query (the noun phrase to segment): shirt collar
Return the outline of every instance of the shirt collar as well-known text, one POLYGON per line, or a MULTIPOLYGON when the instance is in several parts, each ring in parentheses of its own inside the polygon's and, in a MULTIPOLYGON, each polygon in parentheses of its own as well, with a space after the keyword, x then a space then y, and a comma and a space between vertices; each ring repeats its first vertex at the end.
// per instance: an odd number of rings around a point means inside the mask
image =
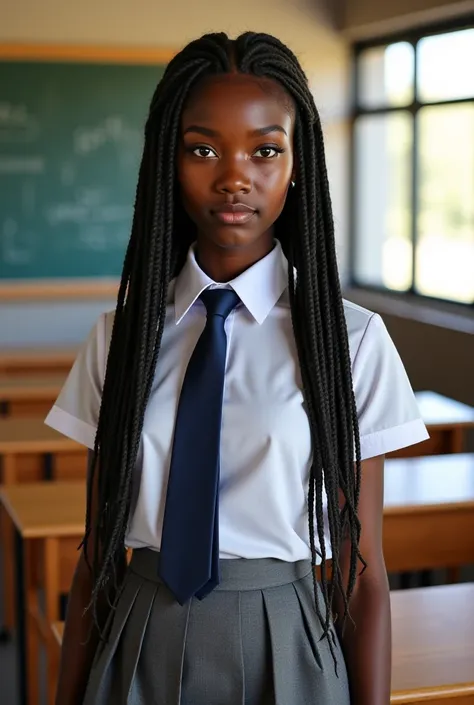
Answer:
MULTIPOLYGON (((257 323, 262 324, 282 295, 288 285, 288 264, 281 247, 280 241, 276 240, 275 245, 270 253, 227 284, 237 293, 240 299, 257 323)), ((176 280, 174 301, 176 325, 180 322, 204 290, 217 284, 198 266, 195 255, 195 244, 190 249, 184 266, 176 280)))

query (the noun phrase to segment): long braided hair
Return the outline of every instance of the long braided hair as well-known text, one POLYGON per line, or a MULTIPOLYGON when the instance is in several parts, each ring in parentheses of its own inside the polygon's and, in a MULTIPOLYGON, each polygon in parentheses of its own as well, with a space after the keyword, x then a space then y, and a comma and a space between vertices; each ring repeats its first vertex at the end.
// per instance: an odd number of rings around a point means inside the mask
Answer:
POLYGON ((94 584, 91 601, 97 625, 97 601, 100 593, 113 594, 124 559, 124 541, 130 512, 134 471, 146 407, 160 350, 170 281, 180 272, 197 229, 182 211, 176 176, 176 158, 182 109, 192 89, 205 77, 234 71, 275 80, 288 92, 295 105, 294 153, 298 169, 298 185, 291 192, 274 229, 289 262, 289 287, 292 319, 302 376, 303 390, 311 430, 313 451, 308 490, 309 531, 313 566, 320 552, 323 606, 314 579, 315 607, 326 636, 330 633, 331 607, 336 589, 343 596, 345 620, 356 577, 360 528, 357 513, 361 474, 359 435, 346 327, 336 259, 334 228, 325 159, 321 124, 305 75, 295 55, 285 45, 270 35, 247 32, 232 42, 225 33, 209 34, 192 42, 171 60, 153 96, 145 131, 145 143, 138 181, 132 230, 124 264, 113 327, 88 490, 85 543, 94 522, 97 526, 92 567, 94 584), (323 486, 326 492, 328 520, 334 572, 329 581, 324 537, 323 486), (339 551, 343 537, 351 540, 350 571, 345 585, 339 565, 339 551), (97 516, 91 516, 92 485, 99 466, 97 516), (320 551, 315 548, 315 531, 319 539, 320 551), (343 508, 339 504, 339 491, 344 497, 343 508))

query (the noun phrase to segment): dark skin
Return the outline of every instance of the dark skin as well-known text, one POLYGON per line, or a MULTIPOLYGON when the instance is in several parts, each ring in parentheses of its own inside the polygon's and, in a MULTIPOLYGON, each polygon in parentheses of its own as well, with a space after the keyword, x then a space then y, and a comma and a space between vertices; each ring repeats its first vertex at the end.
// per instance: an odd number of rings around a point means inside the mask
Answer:
POLYGON ((188 213, 197 226, 197 256, 201 266, 214 281, 227 282, 236 277, 270 252, 273 247, 273 225, 282 211, 294 172, 293 146, 294 111, 282 89, 268 80, 257 81, 238 74, 207 80, 190 98, 183 113, 181 140, 178 159, 178 175, 183 203, 188 213), (256 209, 255 215, 243 225, 223 224, 215 215, 215 209, 222 205, 241 203, 256 209))
MULTIPOLYGON (((293 150, 294 110, 291 101, 278 85, 270 81, 233 74, 222 78, 215 78, 198 87, 190 98, 183 115, 178 164, 183 203, 198 229, 197 254, 201 266, 214 281, 228 282, 267 255, 273 247, 273 225, 283 209, 291 180, 297 179, 293 150), (242 202, 256 211, 244 224, 224 224, 215 214, 215 209, 224 204, 232 204, 242 202)), ((340 637, 348 670, 352 704, 361 705, 388 705, 390 688, 390 618, 388 585, 382 551, 383 457, 363 461, 359 513, 362 526, 361 552, 369 567, 357 581, 350 608, 357 630, 348 622, 344 633, 340 637)), ((84 607, 89 604, 92 588, 91 573, 81 552, 70 593, 56 699, 57 705, 81 705, 98 638, 95 630, 87 642, 92 618, 90 610, 84 616, 84 607)), ((349 564, 349 545, 343 544, 340 559, 341 570, 347 575, 349 564)), ((99 470, 95 473, 92 497, 92 516, 96 515, 99 470)), ((109 611, 108 604, 100 604, 98 618, 103 625, 109 611)), ((89 555, 93 553, 95 524, 88 539, 89 555)), ((342 613, 341 599, 336 599, 333 606, 335 614, 342 613)))
MULTIPOLYGON (((297 176, 293 151, 294 106, 275 82, 237 74, 209 79, 191 96, 183 113, 178 168, 184 206, 198 228, 197 255, 200 265, 214 281, 227 283, 268 254, 273 246, 273 225, 282 211, 290 184, 297 176), (223 224, 212 215, 217 204, 242 202, 257 209, 256 215, 243 225, 223 224), (258 133, 271 126, 280 126, 264 136, 258 133)), ((359 511, 361 530, 360 551, 369 567, 357 579, 350 605, 350 613, 356 629, 348 619, 343 634, 340 619, 336 623, 347 666, 352 702, 358 705, 385 705, 390 702, 391 634, 389 589, 382 549, 383 483, 384 457, 380 456, 363 461, 359 511)), ((347 540, 341 547, 340 566, 347 583, 350 560, 350 544, 347 540)), ((343 602, 337 594, 332 608, 335 615, 343 613, 343 602)))

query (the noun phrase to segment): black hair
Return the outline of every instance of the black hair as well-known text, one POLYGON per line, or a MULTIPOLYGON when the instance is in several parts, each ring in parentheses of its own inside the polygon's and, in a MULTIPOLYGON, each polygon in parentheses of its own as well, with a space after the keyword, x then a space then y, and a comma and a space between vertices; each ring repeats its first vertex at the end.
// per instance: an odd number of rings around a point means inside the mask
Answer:
POLYGON ((325 605, 321 606, 314 577, 315 606, 326 636, 330 633, 332 600, 337 589, 343 596, 345 620, 355 582, 359 555, 360 526, 357 514, 361 474, 360 445, 345 318, 337 265, 334 230, 321 123, 305 75, 295 55, 285 45, 271 35, 247 32, 232 42, 224 33, 208 34, 190 43, 171 60, 153 96, 145 130, 145 143, 138 181, 132 230, 124 262, 108 358, 92 467, 89 475, 86 526, 86 539, 94 522, 98 523, 92 566, 94 583, 91 602, 95 610, 99 593, 116 588, 119 565, 123 565, 125 537, 131 504, 133 475, 147 403, 160 350, 170 281, 180 272, 190 246, 196 237, 195 227, 183 212, 176 177, 176 156, 182 110, 191 90, 206 76, 236 72, 274 80, 288 93, 295 105, 294 153, 297 166, 297 188, 291 189, 282 213, 274 228, 289 263, 289 290, 293 327, 300 363, 305 403, 311 429, 312 455, 308 493, 309 526, 312 562, 316 566, 315 530, 320 540, 321 584, 325 605), (327 512, 333 563, 332 580, 328 576, 324 537, 323 486, 327 495, 327 512), (343 538, 351 540, 350 572, 345 586, 339 566, 339 552, 343 538), (99 461, 97 516, 92 516, 91 502, 93 478, 99 461), (339 492, 345 499, 341 510, 339 492))

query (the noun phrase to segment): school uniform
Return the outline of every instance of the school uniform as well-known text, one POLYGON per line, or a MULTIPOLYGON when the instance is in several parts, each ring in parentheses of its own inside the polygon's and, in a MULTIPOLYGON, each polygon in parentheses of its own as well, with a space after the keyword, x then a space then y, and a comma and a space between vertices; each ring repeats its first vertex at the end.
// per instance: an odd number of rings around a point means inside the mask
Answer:
MULTIPOLYGON (((344 705, 350 702, 343 657, 333 629, 331 633, 339 666, 337 677, 327 638, 320 641, 321 627, 315 613, 311 572, 307 508, 307 493, 311 454, 311 439, 291 318, 288 288, 288 263, 277 241, 272 252, 227 285, 215 284, 198 266, 192 246, 184 268, 171 286, 160 354, 143 425, 126 544, 135 550, 113 618, 108 642, 96 655, 84 703, 88 705, 155 703, 159 705, 302 705, 312 703, 344 705), (206 323, 206 309, 199 297, 205 289, 232 288, 241 301, 226 319, 227 349, 220 455, 219 509, 219 551, 221 578, 219 585, 202 600, 194 598, 181 606, 160 579, 159 560, 174 431, 179 397, 189 360, 206 323)), ((346 301, 344 305, 348 331, 354 390, 358 411, 362 460, 420 442, 428 437, 405 370, 380 316, 346 301)), ((86 341, 46 422, 57 430, 93 449, 114 312, 101 315, 86 341)), ((332 555, 326 525, 326 556, 332 555)))

